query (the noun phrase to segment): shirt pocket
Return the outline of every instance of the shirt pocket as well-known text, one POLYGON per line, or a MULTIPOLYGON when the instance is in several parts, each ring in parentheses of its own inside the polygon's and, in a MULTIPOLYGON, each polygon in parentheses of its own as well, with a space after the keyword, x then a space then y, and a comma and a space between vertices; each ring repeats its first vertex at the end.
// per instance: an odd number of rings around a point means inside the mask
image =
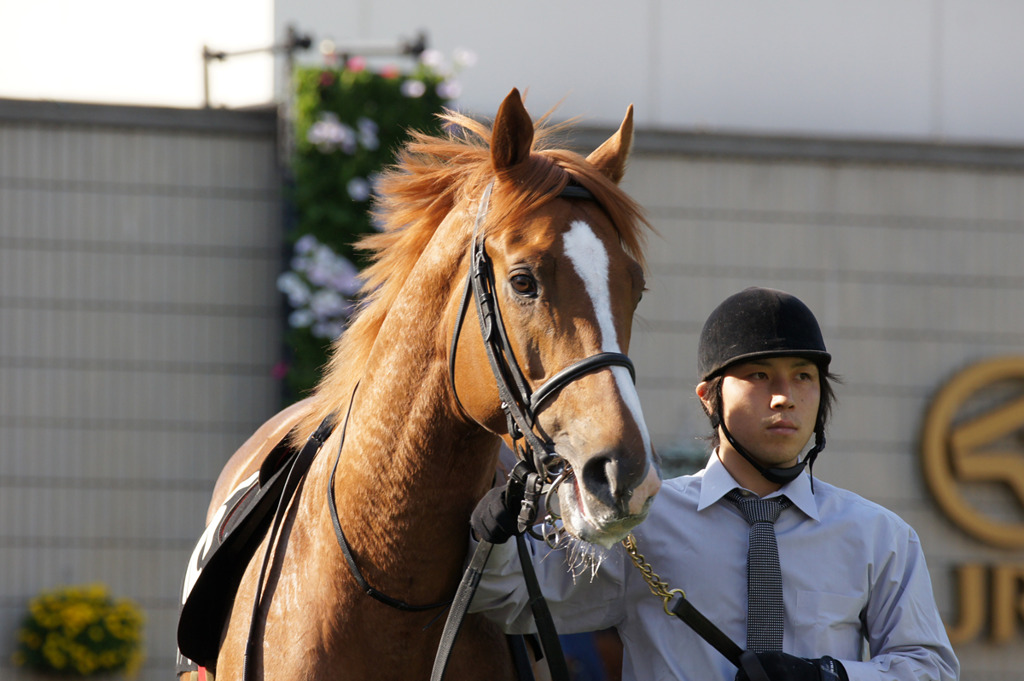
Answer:
POLYGON ((802 625, 817 628, 822 627, 849 634, 858 634, 861 630, 861 612, 863 608, 863 600, 859 598, 826 592, 797 591, 797 611, 792 619, 802 625))

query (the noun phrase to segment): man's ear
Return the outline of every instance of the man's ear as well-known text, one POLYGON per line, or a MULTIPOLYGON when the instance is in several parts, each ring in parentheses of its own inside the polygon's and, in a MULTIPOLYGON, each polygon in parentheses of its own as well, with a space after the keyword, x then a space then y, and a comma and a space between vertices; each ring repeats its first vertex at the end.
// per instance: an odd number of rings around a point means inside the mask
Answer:
POLYGON ((710 394, 710 383, 707 381, 703 381, 696 386, 695 391, 697 396, 701 401, 704 407, 706 413, 711 413, 713 406, 710 401, 712 397, 710 394))
POLYGON ((711 401, 716 397, 712 392, 710 381, 700 381, 694 391, 697 393, 697 397, 700 401, 700 405, 708 416, 714 415, 716 405, 711 401))

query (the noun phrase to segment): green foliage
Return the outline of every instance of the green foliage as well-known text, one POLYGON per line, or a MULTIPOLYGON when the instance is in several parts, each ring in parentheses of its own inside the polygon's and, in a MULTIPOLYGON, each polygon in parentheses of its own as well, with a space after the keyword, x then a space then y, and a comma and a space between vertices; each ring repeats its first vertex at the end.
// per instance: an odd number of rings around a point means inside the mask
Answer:
POLYGON ((136 604, 126 599, 113 600, 103 584, 64 587, 41 593, 30 601, 27 613, 18 632, 18 646, 13 659, 16 665, 47 673, 70 676, 86 676, 114 672, 121 672, 131 675, 138 671, 144 658, 142 643, 143 614, 136 604))
POLYGON ((309 67, 296 70, 295 150, 291 165, 293 184, 290 197, 295 214, 294 227, 290 236, 295 250, 290 269, 279 277, 278 286, 287 296, 291 311, 286 341, 290 355, 284 375, 290 399, 303 397, 316 384, 331 343, 342 331, 350 313, 364 259, 352 246, 360 237, 375 230, 370 212, 376 175, 391 163, 412 129, 436 134, 440 125, 437 115, 448 105, 458 86, 443 70, 434 52, 431 59, 422 58, 408 74, 391 67, 371 71, 361 59, 350 60, 343 68, 309 67))

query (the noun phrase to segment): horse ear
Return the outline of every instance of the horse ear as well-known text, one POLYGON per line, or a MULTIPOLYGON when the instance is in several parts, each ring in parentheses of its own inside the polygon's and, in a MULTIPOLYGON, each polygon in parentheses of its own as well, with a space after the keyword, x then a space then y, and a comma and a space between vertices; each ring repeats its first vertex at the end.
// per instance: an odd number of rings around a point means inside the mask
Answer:
POLYGON ((525 161, 529 158, 534 136, 534 125, 524 106, 518 89, 513 89, 505 98, 498 110, 492 131, 491 154, 493 167, 497 171, 505 170, 525 161))
POLYGON ((628 108, 619 130, 588 156, 587 161, 597 168, 614 183, 618 184, 624 176, 626 167, 626 161, 630 151, 633 134, 633 108, 632 103, 628 108))

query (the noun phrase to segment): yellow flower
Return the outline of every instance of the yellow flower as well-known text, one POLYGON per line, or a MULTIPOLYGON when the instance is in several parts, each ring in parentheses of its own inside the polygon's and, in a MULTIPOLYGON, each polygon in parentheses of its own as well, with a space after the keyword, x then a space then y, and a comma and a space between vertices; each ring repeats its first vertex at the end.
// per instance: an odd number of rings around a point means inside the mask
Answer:
POLYGON ((108 598, 108 592, 105 586, 99 583, 95 583, 88 586, 86 592, 88 597, 99 601, 108 598))
POLYGON ((38 650, 42 643, 41 637, 36 632, 23 628, 18 631, 18 641, 23 644, 28 648, 32 650, 38 650))
POLYGON ((22 627, 18 631, 18 649, 12 660, 17 664, 44 671, 72 671, 80 675, 90 675, 102 670, 133 672, 140 668, 144 657, 141 645, 141 631, 145 619, 139 606, 128 599, 112 600, 103 584, 90 584, 47 591, 30 600, 22 627))
POLYGON ((61 644, 60 636, 49 636, 43 646, 43 653, 46 659, 55 670, 63 670, 67 665, 67 656, 61 644))

